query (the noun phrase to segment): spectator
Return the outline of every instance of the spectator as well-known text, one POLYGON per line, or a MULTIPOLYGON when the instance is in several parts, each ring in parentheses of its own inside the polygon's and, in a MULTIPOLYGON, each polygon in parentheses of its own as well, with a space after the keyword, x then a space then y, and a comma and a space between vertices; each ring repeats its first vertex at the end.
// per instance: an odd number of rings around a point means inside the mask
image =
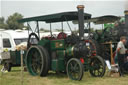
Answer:
POLYGON ((120 37, 120 41, 118 43, 117 48, 117 52, 118 60, 119 70, 120 76, 123 76, 124 72, 123 74, 124 68, 123 69, 124 62, 126 51, 125 45, 127 41, 125 36, 121 36, 123 37, 120 37))

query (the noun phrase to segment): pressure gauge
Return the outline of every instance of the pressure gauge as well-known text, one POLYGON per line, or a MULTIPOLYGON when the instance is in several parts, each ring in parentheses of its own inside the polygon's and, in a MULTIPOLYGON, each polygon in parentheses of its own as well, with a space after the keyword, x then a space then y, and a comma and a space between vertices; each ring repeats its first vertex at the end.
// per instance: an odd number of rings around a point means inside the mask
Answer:
POLYGON ((86 43, 86 46, 90 46, 90 43, 86 43))

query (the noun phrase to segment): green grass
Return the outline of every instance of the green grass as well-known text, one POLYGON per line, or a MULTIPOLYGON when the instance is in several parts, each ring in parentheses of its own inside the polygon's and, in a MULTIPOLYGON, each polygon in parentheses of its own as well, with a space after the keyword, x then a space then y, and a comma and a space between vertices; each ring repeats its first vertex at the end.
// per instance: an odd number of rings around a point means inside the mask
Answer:
MULTIPOLYGON (((60 74, 56 74, 52 72, 51 71, 47 77, 31 76, 28 72, 24 72, 24 85, 128 85, 128 75, 124 76, 126 77, 122 77, 116 78, 108 77, 107 74, 102 78, 98 78, 92 77, 90 76, 89 72, 85 72, 84 76, 82 81, 75 81, 71 80, 66 76, 68 75, 60 74)), ((11 72, 3 73, 0 72, 0 85, 21 85, 21 81, 20 80, 21 76, 20 69, 19 67, 13 67, 11 72)), ((2 67, 3 66, 0 66, 0 70, 2 67)))

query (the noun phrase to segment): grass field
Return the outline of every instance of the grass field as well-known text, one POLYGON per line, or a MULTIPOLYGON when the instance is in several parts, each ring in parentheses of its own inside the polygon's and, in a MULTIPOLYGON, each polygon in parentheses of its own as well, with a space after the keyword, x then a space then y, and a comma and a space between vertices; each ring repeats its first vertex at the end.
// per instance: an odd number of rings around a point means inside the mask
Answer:
MULTIPOLYGON (((42 77, 44 78, 38 76, 34 77, 30 75, 29 74, 28 72, 24 72, 24 85, 128 85, 128 75, 127 75, 124 77, 116 78, 108 77, 107 74, 102 78, 97 78, 91 77, 89 73, 87 72, 86 71, 82 81, 76 81, 70 80, 67 76, 67 75, 62 74, 48 73, 50 74, 46 77, 42 77)), ((20 79, 21 77, 20 72, 20 68, 18 67, 14 67, 11 72, 3 73, 0 72, 0 85, 21 85, 21 81, 20 79)), ((0 70, 2 67, 3 66, 0 66, 0 70)))

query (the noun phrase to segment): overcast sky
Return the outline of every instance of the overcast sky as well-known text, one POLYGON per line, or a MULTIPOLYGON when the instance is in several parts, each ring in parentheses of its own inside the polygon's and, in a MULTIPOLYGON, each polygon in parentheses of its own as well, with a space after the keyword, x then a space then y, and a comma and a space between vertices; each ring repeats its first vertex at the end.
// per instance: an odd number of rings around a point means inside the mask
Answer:
POLYGON ((102 0, 104 1, 98 0, 83 0, 77 1, 79 0, 75 0, 63 1, 65 0, 59 1, 52 0, 48 1, 49 0, 45 1, 41 1, 27 0, 23 1, 25 0, 20 1, 14 0, 16 1, 11 0, 5 1, 7 0, 1 0, 0 5, 0 12, 1 10, 0 16, 2 16, 6 18, 10 15, 16 12, 20 13, 25 17, 29 17, 42 15, 55 13, 59 12, 70 11, 75 11, 77 10, 76 7, 78 4, 82 4, 85 5, 85 12, 92 14, 92 17, 107 15, 113 15, 122 16, 124 15, 124 11, 127 5, 126 6, 128 0, 102 0))

